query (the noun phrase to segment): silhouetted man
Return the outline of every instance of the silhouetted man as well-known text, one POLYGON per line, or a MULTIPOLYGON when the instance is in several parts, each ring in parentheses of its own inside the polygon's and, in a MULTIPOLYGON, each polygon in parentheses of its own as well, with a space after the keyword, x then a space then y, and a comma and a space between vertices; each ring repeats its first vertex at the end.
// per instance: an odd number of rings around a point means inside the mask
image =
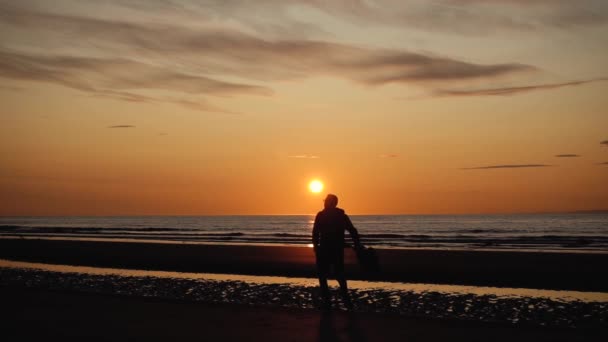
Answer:
POLYGON ((356 248, 360 248, 360 241, 357 231, 343 209, 337 208, 338 200, 337 196, 332 194, 328 194, 324 201, 324 209, 318 213, 315 219, 313 230, 313 245, 316 256, 316 261, 321 292, 322 297, 326 308, 330 306, 331 302, 327 280, 331 266, 333 266, 333 270, 340 287, 341 293, 345 304, 349 309, 351 305, 350 297, 348 292, 346 279, 344 273, 344 231, 348 230, 356 248))

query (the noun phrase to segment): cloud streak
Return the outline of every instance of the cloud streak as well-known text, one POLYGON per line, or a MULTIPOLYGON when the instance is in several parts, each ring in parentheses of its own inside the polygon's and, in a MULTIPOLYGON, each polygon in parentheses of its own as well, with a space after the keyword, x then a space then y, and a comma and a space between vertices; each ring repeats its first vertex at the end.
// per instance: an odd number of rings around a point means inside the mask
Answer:
POLYGON ((559 155, 555 155, 555 157, 560 158, 573 158, 580 157, 580 155, 576 154, 557 154, 559 155))
POLYGON ((288 158, 303 159, 319 159, 320 157, 316 155, 304 154, 300 154, 302 155, 292 155, 288 156, 288 158))
POLYGON ((435 96, 501 96, 513 95, 528 92, 543 90, 557 89, 558 88, 582 85, 590 83, 608 81, 608 78, 594 78, 594 79, 574 81, 561 83, 545 84, 526 86, 510 87, 483 89, 459 90, 441 90, 435 91, 435 96))
POLYGON ((140 103, 169 103, 186 107, 195 110, 213 112, 218 112, 228 114, 240 114, 237 112, 226 110, 208 103, 202 99, 190 100, 181 98, 157 96, 157 97, 143 95, 131 92, 107 90, 98 90, 91 94, 96 97, 105 97, 129 102, 140 103))
POLYGON ((0 85, 0 90, 4 90, 16 92, 22 91, 25 89, 18 87, 8 86, 0 85))
POLYGON ((482 166, 466 168, 462 168, 462 170, 479 170, 500 169, 509 169, 530 168, 534 168, 553 167, 553 165, 539 164, 506 164, 504 165, 500 165, 482 166))
POLYGON ((131 125, 112 125, 114 126, 109 126, 106 128, 112 128, 110 129, 119 128, 134 128, 137 126, 131 125))
POLYGON ((603 140, 605 141, 601 141, 600 144, 601 145, 607 147, 608 147, 608 140, 603 140))
MULTIPOLYGON (((488 96, 507 95, 579 85, 608 80, 600 78, 558 83, 495 88, 483 86, 540 71, 534 66, 516 62, 480 63, 428 53, 367 47, 349 44, 302 38, 297 35, 269 38, 269 29, 261 28, 262 22, 252 19, 251 11, 258 7, 287 19, 285 9, 290 6, 303 6, 318 9, 334 16, 355 20, 371 20, 373 13, 391 17, 400 22, 414 12, 435 9, 467 15, 467 1, 441 1, 432 6, 424 1, 413 1, 414 6, 406 6, 395 0, 389 11, 361 1, 349 2, 348 6, 341 2, 263 0, 252 5, 227 1, 212 2, 204 4, 171 2, 107 3, 117 14, 127 10, 142 12, 141 16, 90 16, 90 11, 65 10, 37 5, 27 1, 16 3, 0 2, 0 29, 5 31, 0 49, 0 77, 14 80, 47 82, 68 87, 94 95, 136 103, 165 102, 197 110, 233 113, 209 103, 208 96, 225 97, 247 95, 273 95, 269 82, 301 79, 318 76, 329 76, 348 80, 367 86, 380 86, 389 84, 414 85, 427 90, 434 96, 488 96), (190 23, 182 25, 179 20, 158 20, 164 12, 190 23), (240 26, 250 24, 262 32, 245 30, 240 26), (233 19, 240 25, 228 25, 224 20, 233 19), (178 95, 158 96, 158 90, 178 95), (86 51, 79 55, 73 51, 86 51)), ((518 7, 524 7, 516 1, 502 1, 518 7)), ((68 8, 80 8, 74 2, 68 8)))
POLYGON ((608 22, 608 7, 604 1, 600 0, 582 0, 575 2, 568 0, 495 0, 491 1, 479 0, 447 0, 443 2, 462 7, 481 4, 486 6, 494 16, 500 16, 500 14, 491 10, 514 10, 519 12, 522 19, 517 21, 521 24, 522 28, 537 29, 544 27, 567 28, 585 26, 594 26, 604 24, 608 22))
POLYGON ((161 98, 126 92, 128 90, 151 90, 158 89, 198 95, 204 94, 219 95, 245 93, 263 95, 269 95, 273 92, 270 89, 258 86, 225 82, 205 77, 177 72, 170 69, 157 67, 127 59, 62 56, 52 56, 30 55, 0 49, 0 77, 19 80, 50 82, 93 94, 133 102, 143 102, 156 101, 176 103, 203 110, 213 110, 212 106, 206 106, 199 102, 161 98))
MULTIPOLYGON (((565 29, 602 25, 608 22, 607 6, 604 0, 581 0, 577 1, 565 0, 437 0, 433 1, 423 0, 344 1, 340 0, 259 0, 254 2, 230 1, 213 1, 189 8, 190 12, 223 19, 235 19, 256 31, 267 33, 280 29, 284 32, 304 31, 315 32, 314 26, 299 17, 290 16, 290 10, 311 10, 318 11, 339 21, 357 25, 403 28, 478 36, 501 32, 516 32, 523 33, 550 28, 565 29), (251 13, 265 13, 259 16, 250 16, 251 13)), ((161 8, 165 11, 174 11, 187 14, 178 3, 172 2, 173 6, 164 3, 149 5, 149 8, 161 8)))
MULTIPOLYGON (((494 1, 480 0, 385 0, 380 3, 373 1, 302 0, 263 0, 255 2, 255 6, 265 6, 265 10, 284 20, 292 19, 285 14, 290 7, 308 7, 322 12, 339 20, 362 25, 408 28, 420 30, 446 32, 451 34, 472 35, 478 36, 499 32, 513 32, 526 33, 537 30, 544 30, 548 28, 569 29, 575 27, 590 27, 606 24, 608 20, 607 6, 603 0, 580 0, 575 2, 570 0, 498 0, 494 1)), ((255 28, 260 28, 260 24, 243 15, 249 9, 240 2, 223 1, 205 9, 213 14, 219 13, 226 15, 237 16, 255 28)))
MULTIPOLYGON (((17 46, 28 45, 37 47, 26 52, 15 48, 0 47, 0 76, 8 79, 51 82, 83 91, 133 102, 168 101, 157 97, 153 99, 133 91, 162 90, 197 96, 266 95, 274 93, 270 87, 258 83, 279 80, 289 80, 318 76, 332 76, 371 86, 377 86, 391 83, 414 84, 433 89, 436 83, 459 84, 466 82, 491 81, 537 70, 534 66, 517 63, 482 64, 441 56, 399 50, 381 49, 307 39, 270 40, 229 28, 218 28, 203 19, 201 25, 189 27, 166 23, 134 22, 52 13, 0 3, 4 15, 0 19, 0 24, 8 30, 22 32, 26 28, 28 40, 15 42, 7 38, 6 44, 17 46), (87 51, 89 55, 74 55, 74 48, 87 51), (129 60, 115 56, 130 56, 129 60)), ((172 101, 186 105, 194 100, 172 101)))

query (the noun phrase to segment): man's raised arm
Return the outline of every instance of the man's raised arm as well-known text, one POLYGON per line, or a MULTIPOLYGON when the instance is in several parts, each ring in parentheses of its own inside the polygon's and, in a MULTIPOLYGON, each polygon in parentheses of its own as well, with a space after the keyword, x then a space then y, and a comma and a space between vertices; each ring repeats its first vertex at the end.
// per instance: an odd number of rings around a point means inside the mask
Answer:
POLYGON ((357 248, 361 247, 361 244, 359 235, 357 230, 352 223, 349 217, 345 213, 345 228, 349 233, 352 239, 353 239, 354 247, 357 248))

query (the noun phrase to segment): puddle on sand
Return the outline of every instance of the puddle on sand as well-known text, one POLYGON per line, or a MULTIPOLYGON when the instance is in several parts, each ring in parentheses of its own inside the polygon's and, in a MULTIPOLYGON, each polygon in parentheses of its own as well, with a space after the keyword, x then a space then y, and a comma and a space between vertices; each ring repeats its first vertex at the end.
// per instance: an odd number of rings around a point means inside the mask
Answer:
MULTIPOLYGON (((515 298, 520 297, 545 298, 556 301, 608 302, 608 293, 598 292, 547 290, 516 288, 505 288, 472 286, 408 283, 360 281, 352 280, 348 282, 350 290, 380 290, 406 292, 421 294, 432 292, 447 295, 461 295, 494 296, 500 298, 515 298)), ((317 278, 303 278, 272 276, 263 276, 228 274, 177 272, 123 269, 77 266, 24 262, 0 259, 0 267, 39 270, 54 272, 91 274, 92 275, 114 275, 128 277, 148 277, 236 282, 271 285, 286 285, 306 287, 314 287, 318 286, 317 278)), ((338 286, 336 282, 330 280, 330 285, 338 286)))
MULTIPOLYGON (((317 280, 312 278, 300 278, 169 272, 70 266, 0 260, 0 286, 132 296, 187 300, 197 302, 266 306, 275 306, 311 309, 320 307, 317 280)), ((355 312, 389 313, 422 317, 485 321, 501 321, 516 324, 522 323, 546 326, 579 327, 608 327, 608 301, 605 293, 520 289, 378 282, 352 281, 349 292, 355 312)), ((331 288, 334 309, 342 310, 346 308, 340 298, 338 288, 331 288)))

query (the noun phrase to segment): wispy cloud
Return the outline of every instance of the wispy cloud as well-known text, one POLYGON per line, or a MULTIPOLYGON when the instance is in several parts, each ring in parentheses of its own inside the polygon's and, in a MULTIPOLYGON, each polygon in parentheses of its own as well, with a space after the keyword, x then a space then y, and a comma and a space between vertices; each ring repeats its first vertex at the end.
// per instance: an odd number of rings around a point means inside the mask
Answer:
POLYGON ((600 144, 601 145, 607 147, 608 147, 608 140, 603 140, 605 141, 601 141, 600 144))
POLYGON ((576 154, 557 154, 559 155, 555 155, 555 157, 562 158, 573 158, 580 157, 580 155, 576 154))
POLYGON ((608 165, 608 162, 601 162, 603 163, 598 163, 598 165, 608 165))
POLYGON ((126 59, 64 56, 53 56, 31 55, 4 50, 0 50, 0 77, 22 80, 41 81, 55 83, 99 96, 111 97, 130 102, 141 102, 156 101, 177 103, 203 110, 214 110, 209 106, 204 105, 202 100, 196 101, 179 100, 148 96, 126 91, 131 90, 161 89, 191 94, 220 95, 224 94, 247 93, 269 95, 273 91, 263 87, 219 81, 202 76, 190 75, 174 71, 168 68, 162 68, 126 59))
MULTIPOLYGON (((434 96, 480 96, 513 95, 526 92, 572 86, 607 80, 600 78, 558 83, 504 87, 497 88, 483 85, 511 83, 514 77, 540 71, 537 67, 513 61, 482 63, 424 52, 378 48, 307 38, 303 35, 287 33, 291 22, 301 28, 315 25, 295 21, 287 14, 290 6, 309 7, 345 20, 384 23, 397 26, 413 22, 419 28, 437 27, 437 19, 451 29, 471 22, 475 32, 485 25, 478 20, 489 7, 495 16, 500 14, 493 2, 470 8, 473 1, 390 1, 391 6, 375 6, 363 1, 344 2, 338 1, 261 0, 254 3, 215 1, 205 3, 172 1, 136 2, 107 2, 107 8, 96 3, 62 2, 55 6, 30 1, 0 2, 0 30, 5 31, 0 48, 0 77, 15 80, 50 82, 79 90, 94 95, 132 102, 164 102, 204 111, 231 113, 208 102, 208 96, 273 95, 271 82, 321 76, 331 76, 370 86, 380 86, 388 84, 415 85, 427 90, 434 96), (158 96, 158 90, 174 95, 158 96), (251 13, 264 13, 263 20, 251 13), (100 15, 90 16, 93 7, 100 15), (287 32, 280 37, 271 32, 287 32)), ((550 13, 566 14, 564 7, 591 20, 595 16, 566 1, 559 0, 559 6, 551 6, 548 1, 535 1, 534 10, 547 7, 550 13)), ((504 0, 498 2, 517 8, 531 9, 525 2, 504 0)), ((494 17, 487 21, 498 25, 494 17)), ((605 11, 595 15, 604 18, 605 11)))
POLYGON ((461 168, 464 170, 476 170, 497 169, 506 169, 527 168, 536 168, 547 167, 551 167, 554 165, 538 164, 506 164, 504 165, 500 165, 482 166, 466 168, 461 168))
POLYGON ((399 156, 396 154, 381 154, 380 157, 383 158, 396 158, 399 156))
MULTIPOLYGON (((14 5, 0 4, 0 8, 5 14, 0 19, 1 26, 18 31, 27 28, 29 41, 7 42, 0 50, 0 77, 21 80, 52 82, 83 91, 133 102, 148 102, 152 97, 132 92, 158 89, 192 95, 228 96, 245 94, 268 95, 273 93, 269 86, 255 83, 309 77, 317 75, 329 75, 368 85, 382 85, 390 83, 415 84, 433 89, 437 82, 460 84, 466 81, 495 80, 521 73, 536 71, 534 66, 514 62, 482 64, 441 56, 399 50, 381 49, 307 39, 266 39, 227 27, 219 28, 203 17, 198 26, 182 26, 166 23, 93 18, 85 15, 59 14, 14 5), (37 47, 26 52, 14 47, 25 44, 37 47), (89 55, 74 55, 75 47, 87 51, 89 55), (130 56, 129 60, 115 56, 130 56)), ((190 104, 194 100, 185 99, 174 103, 190 104)), ((154 98, 153 100, 171 102, 166 99, 154 98)))
POLYGON ((0 90, 15 91, 13 92, 23 91, 24 89, 19 87, 9 86, 0 85, 0 90))
POLYGON ((106 127, 108 128, 134 128, 137 126, 131 125, 115 125, 111 126, 106 127))
POLYGON ((452 34, 487 35, 505 31, 525 33, 536 30, 557 29, 568 29, 574 27, 597 26, 608 22, 608 16, 605 1, 601 0, 474 0, 394 0, 372 1, 316 0, 258 0, 253 2, 237 1, 207 1, 196 6, 197 2, 143 2, 148 9, 155 9, 216 18, 237 20, 250 29, 267 34, 278 31, 299 35, 320 30, 300 16, 292 16, 293 10, 311 10, 318 11, 337 20, 357 25, 408 28, 417 30, 446 32, 452 34))
POLYGON ((260 0, 250 3, 231 1, 218 1, 204 4, 202 12, 212 16, 235 18, 257 31, 266 32, 278 27, 284 30, 295 28, 312 30, 307 23, 288 15, 290 7, 314 9, 339 20, 361 25, 409 28, 418 30, 447 32, 451 34, 486 35, 504 31, 525 33, 536 30, 544 30, 548 28, 567 29, 574 27, 603 25, 608 22, 607 6, 603 0, 497 0, 493 1, 481 0, 386 0, 381 2, 375 1, 311 0, 260 0), (253 11, 267 13, 266 17, 258 18, 247 15, 253 11), (292 24, 286 26, 285 21, 292 24))
POLYGON ((604 24, 608 22, 608 16, 606 3, 601 0, 580 0, 575 2, 568 0, 495 0, 491 1, 481 0, 445 0, 444 2, 463 7, 473 5, 481 4, 491 12, 488 13, 499 18, 501 15, 500 9, 506 15, 509 10, 514 10, 519 12, 520 16, 517 21, 521 24, 521 28, 535 29, 539 29, 543 27, 568 28, 580 26, 592 26, 604 24))
POLYGON ((437 90, 435 93, 436 96, 464 96, 509 95, 513 95, 521 93, 542 90, 547 90, 565 87, 582 85, 595 82, 608 81, 608 78, 594 78, 596 79, 583 80, 560 83, 546 84, 526 86, 508 87, 498 88, 480 89, 458 90, 455 89, 451 90, 437 90))
POLYGON ((226 110, 208 103, 203 99, 190 100, 186 99, 164 96, 147 96, 135 93, 123 91, 105 90, 99 90, 91 94, 91 96, 100 97, 106 97, 129 102, 144 103, 170 103, 183 106, 188 108, 202 111, 217 112, 229 114, 238 114, 237 112, 226 110))
POLYGON ((306 154, 303 154, 299 155, 292 155, 288 156, 288 158, 305 159, 316 159, 320 158, 319 156, 315 155, 306 154))

